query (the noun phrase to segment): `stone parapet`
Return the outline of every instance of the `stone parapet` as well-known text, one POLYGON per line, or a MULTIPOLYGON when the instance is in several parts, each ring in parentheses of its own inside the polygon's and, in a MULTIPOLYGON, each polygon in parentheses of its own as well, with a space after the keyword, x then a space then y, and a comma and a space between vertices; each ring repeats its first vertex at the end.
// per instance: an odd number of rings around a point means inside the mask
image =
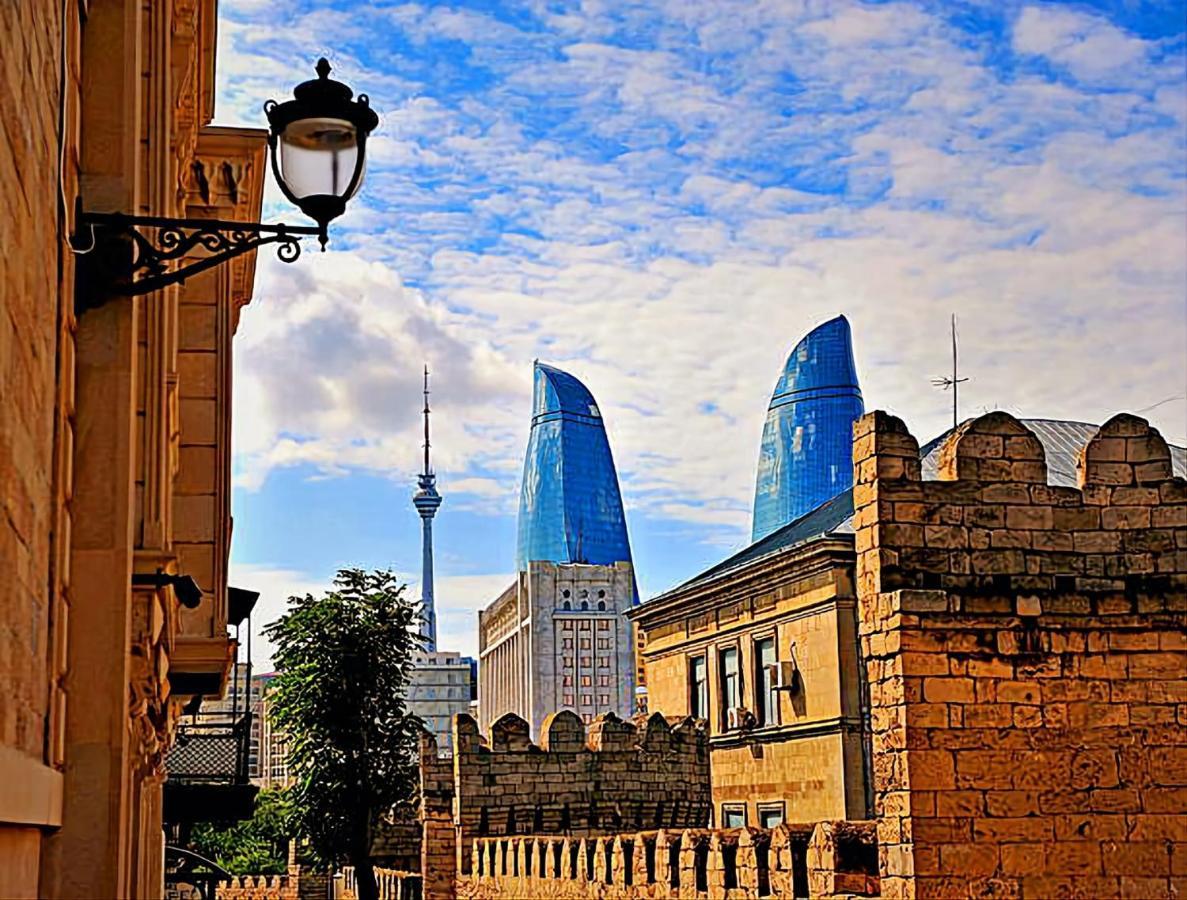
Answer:
POLYGON ((1136 416, 1118 415, 1105 424, 1080 454, 1078 489, 1049 486, 1042 445, 1020 422, 1000 412, 961 425, 942 448, 939 481, 921 481, 916 441, 899 420, 878 411, 855 424, 855 518, 861 642, 869 680, 875 797, 883 892, 887 897, 1180 896, 1187 890, 1187 587, 1187 480, 1172 477, 1168 449, 1158 432, 1136 416))
POLYGON ((563 836, 525 836, 477 839, 473 846, 470 875, 459 880, 458 898, 528 897, 555 898, 692 898, 823 897, 878 896, 874 824, 831 822, 764 829, 685 829, 648 831, 582 838, 563 836))
MULTIPOLYGON (((421 900, 421 876, 416 873, 377 867, 373 869, 378 891, 378 900, 421 900)), ((335 875, 329 892, 323 891, 319 898, 330 897, 330 900, 357 900, 357 880, 354 867, 347 866, 335 875)))

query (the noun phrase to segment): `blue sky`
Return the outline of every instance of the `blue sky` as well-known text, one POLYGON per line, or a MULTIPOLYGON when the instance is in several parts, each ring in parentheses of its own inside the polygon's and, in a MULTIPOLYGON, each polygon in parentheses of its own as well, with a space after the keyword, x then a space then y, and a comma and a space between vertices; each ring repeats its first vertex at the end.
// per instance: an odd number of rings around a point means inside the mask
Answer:
MULTIPOLYGON (((959 316, 964 374, 962 414, 1003 407, 1017 414, 1099 421, 1121 409, 1144 412, 1176 444, 1187 434, 1187 99, 1183 3, 821 2, 782 0, 541 0, 399 4, 221 0, 216 123, 261 126, 263 100, 283 97, 322 54, 381 114, 363 192, 332 230, 331 250, 285 265, 261 256, 255 296, 236 337, 233 580, 265 591, 258 619, 274 617, 289 592, 318 589, 339 565, 390 566, 418 581, 419 522, 409 500, 419 459, 419 375, 426 360, 434 371, 435 461, 445 502, 437 518, 438 599, 443 646, 473 653, 476 614, 512 577, 519 478, 530 415, 531 361, 537 357, 575 373, 598 398, 618 464, 642 596, 665 589, 745 544, 764 410, 786 354, 804 332, 841 311, 850 318, 866 406, 900 414, 922 441, 943 430, 951 410, 929 379, 948 370, 948 314, 959 316)), ((265 216, 296 218, 269 186, 265 216)))

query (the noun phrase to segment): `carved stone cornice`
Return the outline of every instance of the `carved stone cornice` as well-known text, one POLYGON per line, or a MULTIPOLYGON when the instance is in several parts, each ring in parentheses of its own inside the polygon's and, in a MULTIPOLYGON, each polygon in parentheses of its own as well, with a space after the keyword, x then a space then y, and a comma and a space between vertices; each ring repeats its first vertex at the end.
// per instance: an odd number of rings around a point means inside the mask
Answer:
MULTIPOLYGON (((194 157, 185 174, 184 190, 185 216, 190 217, 259 222, 262 211, 263 188, 267 169, 267 131, 260 129, 207 126, 200 129, 194 157)), ((230 262, 231 271, 230 282, 236 324, 239 307, 249 302, 253 293, 256 256, 254 250, 230 262)))

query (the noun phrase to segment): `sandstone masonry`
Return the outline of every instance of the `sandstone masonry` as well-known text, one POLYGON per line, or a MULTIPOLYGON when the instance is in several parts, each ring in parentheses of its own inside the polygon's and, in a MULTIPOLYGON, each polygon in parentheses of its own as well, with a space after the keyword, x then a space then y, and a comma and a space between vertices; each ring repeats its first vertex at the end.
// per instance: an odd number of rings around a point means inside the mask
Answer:
POLYGON ((939 482, 920 481, 918 444, 900 421, 881 412, 865 416, 855 427, 857 577, 862 645, 870 682, 875 792, 884 897, 1183 896, 1187 883, 1187 481, 1172 477, 1168 448, 1158 432, 1136 416, 1118 415, 1105 424, 1081 454, 1078 489, 1049 487, 1041 443, 1018 422, 999 412, 962 425, 943 449, 939 482))

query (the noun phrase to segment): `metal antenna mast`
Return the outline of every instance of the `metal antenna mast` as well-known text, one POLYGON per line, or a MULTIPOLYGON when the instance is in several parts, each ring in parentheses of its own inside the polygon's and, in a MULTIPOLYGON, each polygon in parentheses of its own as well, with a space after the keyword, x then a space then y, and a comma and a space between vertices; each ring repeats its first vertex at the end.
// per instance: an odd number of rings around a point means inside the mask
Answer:
POLYGON ((424 420, 424 464, 423 475, 430 475, 430 431, 429 418, 430 414, 429 397, 430 392, 428 383, 429 379, 429 370, 426 362, 424 369, 424 406, 423 410, 424 420))
POLYGON ((952 389, 952 402, 953 430, 958 426, 958 384, 969 381, 968 377, 958 377, 958 352, 955 314, 951 314, 952 365, 952 373, 951 377, 944 376, 931 379, 933 386, 940 387, 945 390, 952 389))

